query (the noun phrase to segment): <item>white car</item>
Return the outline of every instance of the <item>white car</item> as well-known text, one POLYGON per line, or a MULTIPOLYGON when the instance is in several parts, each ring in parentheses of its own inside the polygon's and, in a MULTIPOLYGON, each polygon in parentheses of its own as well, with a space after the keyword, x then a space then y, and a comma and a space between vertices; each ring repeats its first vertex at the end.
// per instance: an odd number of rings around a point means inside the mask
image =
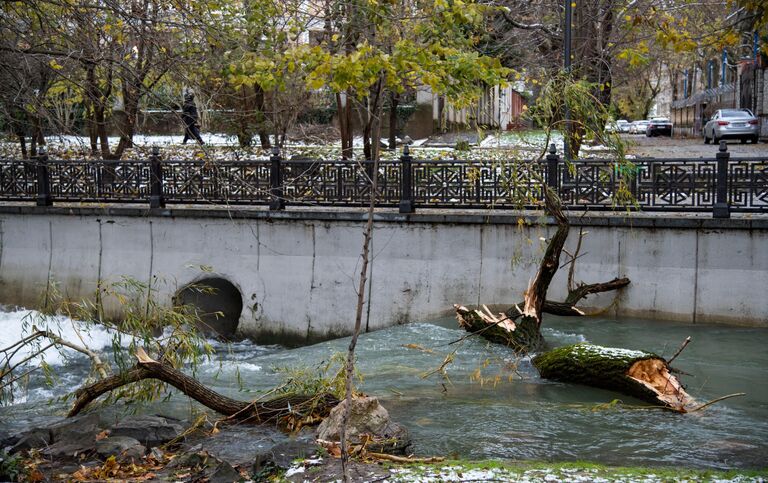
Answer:
POLYGON ((646 120, 637 120, 639 121, 634 121, 631 125, 629 133, 632 134, 645 134, 650 121, 646 120))
POLYGON ((759 120, 747 109, 722 109, 716 111, 712 118, 708 120, 702 130, 702 134, 704 138, 704 143, 707 144, 712 140, 717 145, 721 139, 740 139, 742 143, 749 141, 756 144, 759 139, 760 129, 759 120))
POLYGON ((605 125, 605 131, 611 133, 625 133, 629 132, 630 124, 627 120, 623 120, 610 121, 605 125))

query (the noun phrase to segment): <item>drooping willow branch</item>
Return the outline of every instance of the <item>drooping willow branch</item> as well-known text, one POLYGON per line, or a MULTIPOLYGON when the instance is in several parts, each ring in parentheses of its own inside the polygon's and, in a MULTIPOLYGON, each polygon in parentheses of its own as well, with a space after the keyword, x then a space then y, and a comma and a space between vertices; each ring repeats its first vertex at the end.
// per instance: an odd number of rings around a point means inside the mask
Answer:
POLYGON ((147 379, 155 379, 170 385, 209 408, 231 419, 251 423, 280 422, 283 418, 294 416, 300 418, 316 415, 326 416, 331 408, 337 404, 338 400, 330 394, 301 395, 291 394, 278 397, 265 402, 241 401, 217 393, 190 376, 167 364, 154 360, 140 347, 136 352, 137 363, 134 367, 124 372, 112 376, 75 391, 76 400, 68 416, 75 416, 101 395, 126 385, 147 379))

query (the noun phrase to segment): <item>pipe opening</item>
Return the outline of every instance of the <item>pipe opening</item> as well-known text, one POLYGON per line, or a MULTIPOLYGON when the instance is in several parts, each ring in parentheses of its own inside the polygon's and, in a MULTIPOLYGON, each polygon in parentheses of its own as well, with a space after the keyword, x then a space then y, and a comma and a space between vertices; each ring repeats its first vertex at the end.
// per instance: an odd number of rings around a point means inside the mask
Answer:
POLYGON ((176 304, 187 305, 195 310, 200 320, 197 327, 207 335, 229 340, 235 340, 240 317, 243 307, 242 296, 238 288, 226 279, 218 277, 212 277, 199 280, 184 287, 176 295, 176 304))

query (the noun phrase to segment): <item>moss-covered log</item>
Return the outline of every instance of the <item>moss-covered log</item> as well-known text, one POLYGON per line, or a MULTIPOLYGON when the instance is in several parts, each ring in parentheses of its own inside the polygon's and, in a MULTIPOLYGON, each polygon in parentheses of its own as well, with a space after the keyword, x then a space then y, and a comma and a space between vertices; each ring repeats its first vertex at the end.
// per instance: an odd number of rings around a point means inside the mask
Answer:
POLYGON ((664 359, 652 353, 620 348, 612 348, 583 343, 558 348, 534 357, 533 363, 543 378, 592 386, 612 390, 684 413, 695 402, 686 392, 675 376, 670 373, 670 367, 664 359))

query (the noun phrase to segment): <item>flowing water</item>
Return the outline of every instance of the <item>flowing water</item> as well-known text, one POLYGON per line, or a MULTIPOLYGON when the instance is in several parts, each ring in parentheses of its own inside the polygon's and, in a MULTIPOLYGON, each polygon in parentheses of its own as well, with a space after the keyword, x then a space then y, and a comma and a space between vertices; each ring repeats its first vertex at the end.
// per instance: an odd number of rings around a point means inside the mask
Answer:
MULTIPOLYGON (((378 397, 394 419, 410 428, 418 455, 452 455, 467 458, 529 459, 559 461, 587 460, 620 465, 656 465, 725 468, 765 468, 768 464, 768 329, 705 326, 627 319, 546 317, 544 334, 552 346, 584 341, 609 346, 648 350, 669 358, 688 334, 694 339, 673 364, 692 376, 681 376, 690 393, 701 402, 731 393, 746 392, 746 396, 727 400, 696 413, 683 415, 646 407, 639 401, 605 390, 541 380, 527 358, 519 360, 505 348, 474 337, 457 344, 449 344, 465 336, 452 318, 400 326, 361 336, 358 346, 359 369, 364 376, 362 391, 378 397), (439 373, 423 376, 439 367, 447 355, 456 349, 454 360, 445 367, 446 378, 439 373), (625 405, 605 404, 620 398, 625 405)), ((219 344, 217 359, 200 367, 197 376, 218 391, 245 400, 280 383, 281 377, 275 367, 317 366, 336 352, 346 351, 348 338, 295 349, 239 343, 227 347, 219 344)), ((49 360, 62 384, 50 389, 33 377, 29 392, 13 405, 0 408, 0 435, 46 420, 66 407, 63 403, 47 404, 47 400, 77 386, 89 368, 79 355, 49 360)), ((0 346, 4 346, 18 333, 24 311, 0 311, 0 346)), ((187 418, 194 404, 181 395, 147 410, 187 418)), ((108 334, 95 334, 92 344, 108 346, 108 334)))

